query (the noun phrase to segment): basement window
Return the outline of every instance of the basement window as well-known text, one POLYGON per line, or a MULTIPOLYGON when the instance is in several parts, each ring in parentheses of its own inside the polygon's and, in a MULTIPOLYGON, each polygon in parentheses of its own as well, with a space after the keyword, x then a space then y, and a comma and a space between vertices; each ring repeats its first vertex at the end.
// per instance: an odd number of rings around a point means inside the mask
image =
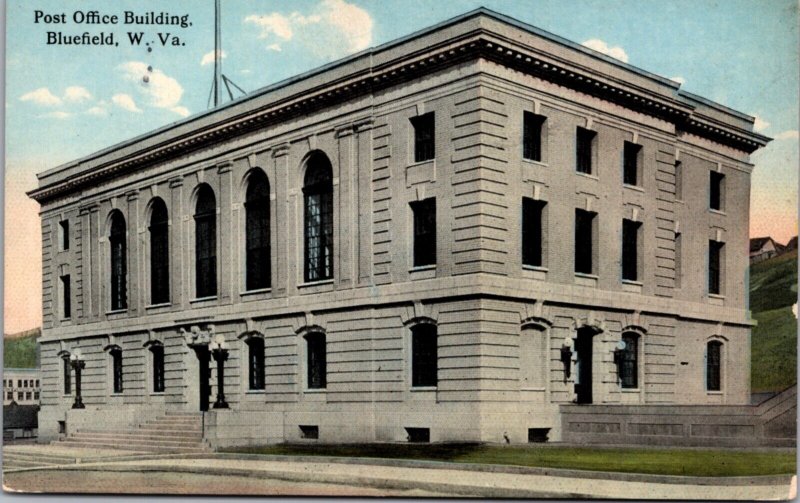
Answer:
POLYGON ((416 443, 430 443, 430 428, 416 428, 406 427, 407 437, 409 442, 416 443))
POLYGON ((318 425, 299 425, 300 430, 302 439, 315 439, 313 440, 319 439, 319 429, 318 425))
POLYGON ((528 443, 544 443, 548 441, 548 437, 550 428, 528 428, 528 443))

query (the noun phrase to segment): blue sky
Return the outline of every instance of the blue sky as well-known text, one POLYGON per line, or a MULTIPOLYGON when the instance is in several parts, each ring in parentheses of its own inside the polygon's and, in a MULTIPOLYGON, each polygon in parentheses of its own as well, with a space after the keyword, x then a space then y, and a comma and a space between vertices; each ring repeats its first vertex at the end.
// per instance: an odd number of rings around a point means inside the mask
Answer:
MULTIPOLYGON (((684 89, 758 117, 757 129, 777 140, 752 158, 757 165, 753 178, 751 235, 771 234, 783 242, 796 233, 798 154, 798 56, 797 3, 790 0, 661 1, 651 0, 560 1, 462 0, 434 1, 394 0, 222 0, 223 73, 249 92, 371 46, 381 44, 481 6, 489 8, 574 41, 601 50, 651 72, 682 81, 684 89)), ((39 234, 33 223, 38 207, 22 194, 35 186, 35 173, 206 109, 213 68, 213 0, 151 1, 117 1, 11 0, 7 1, 6 112, 6 278, 14 280, 19 259, 29 262, 39 234), (76 25, 71 17, 75 11, 93 11, 121 16, 125 10, 189 15, 191 27, 114 26, 76 25), (114 31, 120 47, 46 46, 46 31, 77 33, 114 31), (146 40, 156 41, 152 52, 127 44, 126 31, 146 31, 146 40), (68 24, 34 24, 34 11, 66 15, 68 24), (185 45, 161 47, 156 40, 156 31, 179 36, 185 45), (148 86, 141 82, 145 72, 151 77, 148 86), (12 240, 9 232, 26 237, 12 240)), ((30 289, 40 288, 38 277, 30 289)))

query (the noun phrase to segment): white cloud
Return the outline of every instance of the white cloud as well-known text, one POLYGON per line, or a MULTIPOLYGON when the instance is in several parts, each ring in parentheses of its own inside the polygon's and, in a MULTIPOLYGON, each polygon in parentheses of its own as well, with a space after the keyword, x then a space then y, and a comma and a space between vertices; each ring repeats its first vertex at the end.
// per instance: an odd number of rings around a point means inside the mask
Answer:
MULTIPOLYGON (((215 61, 215 51, 210 51, 203 56, 201 62, 201 67, 209 64, 213 64, 215 61)), ((227 58, 227 54, 223 51, 217 51, 220 60, 227 58)))
POLYGON ((112 102, 116 105, 123 109, 133 112, 141 113, 143 111, 136 106, 135 102, 131 96, 126 94, 117 94, 112 97, 112 102))
POLYGON ((674 76, 676 77, 672 77, 669 79, 682 85, 683 85, 686 83, 686 79, 684 77, 678 76, 674 76))
POLYGON ((190 115, 189 111, 186 107, 182 106, 177 106, 170 109, 173 112, 183 117, 186 117, 190 115))
POLYGON ((770 123, 765 120, 761 117, 755 113, 754 118, 755 118, 753 127, 756 132, 760 132, 766 130, 770 125, 770 123))
POLYGON ((20 98, 21 101, 31 101, 38 105, 45 106, 59 106, 62 102, 60 98, 52 94, 46 86, 24 94, 20 98))
POLYGON ((310 13, 306 14, 295 11, 287 15, 276 12, 265 14, 252 14, 244 17, 244 23, 255 25, 259 30, 257 38, 267 40, 266 50, 281 51, 285 43, 297 40, 318 56, 324 58, 331 59, 366 49, 372 44, 374 21, 367 11, 344 0, 321 0, 310 13))
POLYGON ((598 39, 590 39, 582 43, 582 45, 627 63, 628 61, 628 55, 622 47, 618 46, 610 47, 605 41, 598 39))
POLYGON ((84 112, 89 115, 100 116, 105 116, 107 115, 107 111, 105 107, 101 106, 94 106, 90 108, 84 112))
POLYGON ((117 67, 122 73, 124 79, 137 85, 138 92, 144 97, 146 104, 158 108, 173 110, 178 107, 183 93, 183 88, 177 80, 165 74, 160 69, 151 70, 145 62, 131 61, 117 67), (143 79, 147 75, 147 82, 143 79))
POLYGON ((85 88, 81 86, 70 86, 65 89, 64 96, 65 101, 81 103, 80 102, 91 100, 92 96, 90 92, 85 88))
POLYGON ((242 74, 247 75, 252 73, 252 70, 250 69, 244 69, 239 72, 242 74))
POLYGON ((795 140, 800 139, 800 131, 796 130, 788 130, 775 135, 775 140, 790 140, 794 139, 795 140))
POLYGON ((68 118, 72 116, 72 114, 67 112, 61 111, 54 111, 40 116, 38 117, 47 118, 52 118, 60 120, 63 120, 68 118))

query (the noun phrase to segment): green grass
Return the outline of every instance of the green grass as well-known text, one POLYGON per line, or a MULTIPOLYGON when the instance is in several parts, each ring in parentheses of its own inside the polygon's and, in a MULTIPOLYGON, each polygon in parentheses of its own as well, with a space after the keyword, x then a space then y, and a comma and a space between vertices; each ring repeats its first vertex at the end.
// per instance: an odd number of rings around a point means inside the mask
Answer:
POLYGON ((746 476, 792 474, 796 472, 795 453, 787 451, 775 452, 762 452, 673 449, 562 447, 557 446, 537 447, 531 446, 519 447, 470 444, 373 444, 311 445, 281 444, 281 445, 224 449, 225 452, 271 455, 300 455, 397 459, 408 459, 553 468, 651 474, 698 476, 746 476))
POLYGON ((796 383, 797 379, 796 365, 797 333, 796 320, 790 308, 797 300, 797 250, 790 252, 753 265, 750 272, 750 306, 753 317, 759 324, 752 330, 751 357, 751 387, 753 392, 770 391, 780 391, 796 383))
POLYGON ((3 352, 5 368, 34 368, 37 366, 38 344, 37 340, 41 332, 37 329, 30 331, 30 335, 25 334, 18 337, 5 337, 3 352))

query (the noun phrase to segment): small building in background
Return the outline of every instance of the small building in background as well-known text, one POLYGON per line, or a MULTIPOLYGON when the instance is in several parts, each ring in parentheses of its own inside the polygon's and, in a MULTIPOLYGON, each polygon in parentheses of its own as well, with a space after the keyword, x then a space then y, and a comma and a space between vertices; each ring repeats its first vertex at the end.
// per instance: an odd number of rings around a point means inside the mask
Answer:
POLYGON ((41 373, 39 368, 5 368, 3 371, 3 405, 6 406, 12 403, 19 405, 39 405, 40 395, 40 377, 41 373))
POLYGON ((798 236, 795 236, 790 239, 785 248, 786 251, 795 250, 797 249, 797 246, 798 236))
POLYGON ((773 257, 781 253, 782 253, 784 247, 770 237, 762 237, 758 238, 750 238, 750 263, 756 263, 773 257))
POLYGON ((34 439, 37 437, 39 405, 18 405, 15 401, 8 405, 4 405, 3 410, 3 438, 4 442, 26 439, 34 439))

